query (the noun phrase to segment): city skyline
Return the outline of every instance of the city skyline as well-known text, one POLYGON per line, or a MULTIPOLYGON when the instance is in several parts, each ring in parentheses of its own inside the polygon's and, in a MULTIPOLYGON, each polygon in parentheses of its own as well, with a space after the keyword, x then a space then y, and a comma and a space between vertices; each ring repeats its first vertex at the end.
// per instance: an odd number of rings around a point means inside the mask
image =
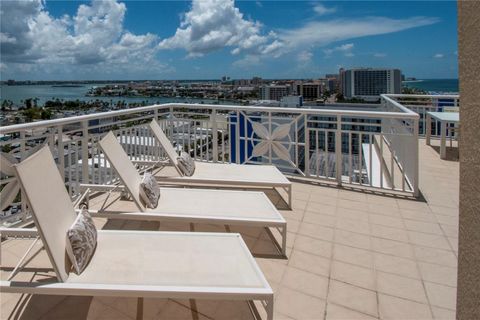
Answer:
POLYGON ((13 79, 17 80, 160 79, 217 79, 224 75, 234 78, 250 78, 257 75, 266 78, 318 78, 327 73, 336 73, 340 67, 382 67, 399 68, 407 77, 428 78, 457 78, 456 2, 451 1, 436 2, 434 7, 431 2, 356 2, 228 1, 203 0, 190 2, 132 1, 33 1, 2 1, 1 38, 2 45, 1 66, 2 80, 13 79), (24 19, 11 19, 20 16, 24 19))

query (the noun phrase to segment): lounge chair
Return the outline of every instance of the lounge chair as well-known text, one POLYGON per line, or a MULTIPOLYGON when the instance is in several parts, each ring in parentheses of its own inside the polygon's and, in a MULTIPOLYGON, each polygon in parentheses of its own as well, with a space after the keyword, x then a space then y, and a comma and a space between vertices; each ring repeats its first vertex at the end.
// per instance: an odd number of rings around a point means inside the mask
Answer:
POLYGON ((292 184, 274 165, 255 165, 225 164, 195 161, 195 170, 192 176, 185 176, 179 168, 177 159, 178 155, 170 141, 156 121, 153 119, 149 126, 154 135, 166 153, 169 160, 176 170, 177 175, 163 175, 161 171, 156 177, 159 181, 163 181, 185 185, 192 184, 204 186, 212 185, 242 188, 250 187, 273 188, 282 188, 288 193, 288 204, 291 209, 292 205, 292 184))
POLYGON ((273 292, 265 278, 240 235, 233 233, 214 233, 135 231, 111 231, 99 230, 97 244, 94 254, 83 272, 76 274, 72 273, 66 251, 66 233, 76 218, 76 213, 48 147, 45 147, 16 166, 16 173, 29 205, 41 240, 58 279, 43 279, 39 281, 21 281, 9 280, 0 282, 0 290, 2 294, 11 293, 84 296, 103 296, 190 299, 245 300, 249 301, 260 300, 266 302, 267 319, 273 319, 273 292))
MULTIPOLYGON (((124 188, 130 195, 140 212, 119 213, 113 210, 103 209, 96 211, 93 215, 108 218, 135 219, 135 220, 180 221, 191 223, 202 223, 222 225, 238 225, 258 227, 264 227, 273 240, 274 238, 269 228, 277 228, 282 236, 282 243, 280 247, 282 254, 286 255, 287 222, 264 193, 256 191, 175 188, 160 188, 160 197, 157 208, 152 209, 146 208, 140 198, 139 192, 141 177, 113 133, 110 132, 98 142, 108 160, 119 176, 124 188)), ((110 188, 114 189, 118 186, 94 185, 82 185, 83 188, 100 191, 110 188)))

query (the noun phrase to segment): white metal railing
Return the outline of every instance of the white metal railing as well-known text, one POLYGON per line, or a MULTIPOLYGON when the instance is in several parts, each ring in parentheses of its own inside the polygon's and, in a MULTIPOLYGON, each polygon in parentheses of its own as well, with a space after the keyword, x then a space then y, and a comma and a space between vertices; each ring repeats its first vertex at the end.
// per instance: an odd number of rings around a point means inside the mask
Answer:
MULTIPOLYGON (((460 99, 459 95, 423 95, 419 94, 415 95, 409 94, 388 94, 382 96, 382 103, 387 104, 391 103, 394 101, 406 108, 419 114, 419 135, 424 136, 428 127, 426 123, 427 116, 427 112, 443 112, 447 108, 458 108, 460 105, 460 99)), ((431 135, 435 137, 440 137, 440 123, 434 119, 431 122, 431 135)), ((451 136, 455 135, 455 131, 453 127, 448 130, 447 135, 451 136)))
MULTIPOLYGON (((148 124, 153 118, 158 121, 178 150, 188 151, 197 161, 249 164, 273 164, 286 174, 331 181, 338 184, 414 194, 418 194, 418 115, 392 99, 372 111, 315 109, 301 109, 191 104, 165 104, 52 120, 1 127, 0 131, 7 139, 0 142, 0 146, 10 145, 10 154, 20 160, 25 158, 44 144, 49 145, 56 159, 67 189, 73 198, 79 195, 79 183, 114 184, 117 180, 115 172, 103 156, 97 142, 106 132, 113 130, 132 160, 136 160, 140 170, 155 161, 165 159, 163 151, 148 129, 148 124)), ((15 179, 4 175, 2 184, 15 183, 15 179)), ((26 204, 22 202, 24 216, 26 213, 26 204)))

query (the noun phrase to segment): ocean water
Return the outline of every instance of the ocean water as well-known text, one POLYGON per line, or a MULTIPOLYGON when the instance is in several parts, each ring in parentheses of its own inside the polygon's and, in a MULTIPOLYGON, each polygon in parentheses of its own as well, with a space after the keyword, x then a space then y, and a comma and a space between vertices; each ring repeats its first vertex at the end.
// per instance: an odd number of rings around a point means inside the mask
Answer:
MULTIPOLYGON (((0 85, 0 104, 5 100, 10 100, 19 105, 23 105, 26 99, 37 98, 39 106, 43 106, 46 101, 58 99, 66 101, 70 100, 91 101, 100 100, 115 103, 118 101, 124 101, 127 103, 140 103, 145 102, 147 105, 173 102, 186 103, 214 103, 218 100, 206 99, 182 98, 146 97, 94 97, 86 96, 87 92, 94 86, 103 86, 103 84, 97 84, 93 85, 89 84, 85 84, 84 86, 78 87, 54 87, 50 85, 18 85, 12 86, 4 85, 0 85)), ((232 102, 222 101, 222 104, 233 104, 232 102)))
MULTIPOLYGON (((90 101, 99 100, 111 102, 124 101, 127 103, 139 103, 144 102, 148 104, 175 102, 194 102, 213 103, 218 100, 183 98, 167 98, 155 97, 151 98, 143 97, 90 97, 86 96, 87 92, 94 86, 102 86, 103 84, 87 84, 81 87, 54 87, 50 85, 24 85, 14 86, 0 85, 0 103, 6 100, 10 100, 19 105, 23 105, 23 101, 30 98, 38 98, 38 105, 42 106, 46 101, 58 99, 63 100, 71 100, 90 101)), ((457 93, 459 89, 458 79, 423 79, 425 80, 409 81, 403 82, 403 86, 417 88, 432 93, 457 93)), ((228 102, 221 101, 224 104, 228 102)))
POLYGON ((422 80, 410 81, 404 81, 402 86, 407 87, 420 89, 431 93, 459 93, 459 79, 424 79, 422 80))

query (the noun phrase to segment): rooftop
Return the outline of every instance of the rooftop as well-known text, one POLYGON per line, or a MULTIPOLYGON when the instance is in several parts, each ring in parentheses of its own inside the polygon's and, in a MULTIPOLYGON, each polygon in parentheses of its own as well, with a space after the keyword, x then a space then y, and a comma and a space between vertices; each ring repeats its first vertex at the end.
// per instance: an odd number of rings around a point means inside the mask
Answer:
MULTIPOLYGON (((241 233, 273 289, 275 296, 275 319, 431 319, 454 319, 457 265, 458 195, 459 168, 454 149, 449 149, 448 160, 440 160, 438 150, 438 141, 432 141, 433 146, 425 146, 425 139, 419 139, 419 197, 387 195, 369 191, 329 186, 320 181, 312 182, 293 179, 293 210, 287 210, 281 198, 273 191, 267 195, 279 207, 288 224, 287 259, 281 257, 264 229, 230 227, 231 231, 241 233)), ((1 293, 1 319, 254 319, 254 315, 246 302, 237 301, 227 302, 194 300, 150 299, 26 295, 1 293)), ((168 230, 225 231, 222 227, 210 225, 197 225, 96 219, 97 226, 105 229, 168 230)), ((23 253, 31 245, 32 240, 10 239, 3 242, 1 248, 1 279, 5 279, 23 253)), ((44 278, 53 276, 53 270, 44 250, 16 277, 20 279, 44 278)), ((103 196, 90 200, 93 208, 104 201, 103 196)), ((114 206, 119 201, 118 197, 109 197, 114 206)))

